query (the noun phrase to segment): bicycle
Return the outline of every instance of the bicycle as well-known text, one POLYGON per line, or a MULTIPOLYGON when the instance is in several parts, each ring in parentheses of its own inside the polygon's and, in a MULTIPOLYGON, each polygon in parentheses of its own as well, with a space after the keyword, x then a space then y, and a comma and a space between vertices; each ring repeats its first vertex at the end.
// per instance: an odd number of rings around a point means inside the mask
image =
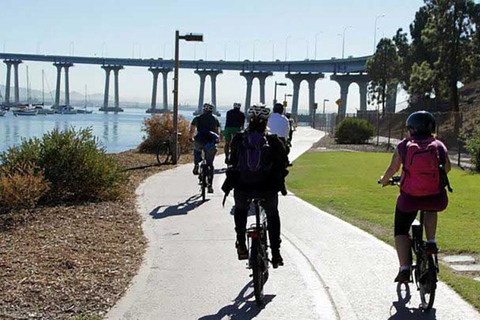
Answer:
POLYGON ((206 190, 208 186, 208 182, 207 180, 209 175, 209 171, 210 167, 207 163, 204 149, 202 149, 202 160, 199 167, 199 176, 198 174, 200 189, 202 200, 202 201, 206 201, 206 190))
MULTIPOLYGON (((415 264, 412 265, 412 271, 417 289, 420 293, 421 307, 426 311, 430 310, 433 306, 435 298, 435 294, 438 280, 437 275, 439 271, 438 257, 436 253, 431 253, 427 252, 427 244, 423 239, 424 219, 425 211, 421 210, 420 213, 420 222, 416 221, 412 224, 410 232, 411 236, 411 243, 412 251, 415 257, 415 264)), ((400 181, 400 176, 395 176, 390 179, 390 185, 399 185, 400 181)))
MULTIPOLYGON (((171 138, 167 139, 164 139, 160 140, 157 148, 156 155, 157 162, 159 165, 172 164, 174 163, 173 158, 174 142, 172 138, 173 134, 172 133, 171 138)), ((181 147, 179 142, 178 140, 177 147, 177 163, 179 159, 181 154, 181 147)), ((178 137, 180 137, 182 133, 178 133, 178 137)))
POLYGON ((269 275, 268 270, 269 266, 267 238, 267 221, 265 213, 261 207, 259 198, 254 198, 253 201, 255 213, 255 223, 253 224, 246 230, 248 242, 248 250, 249 254, 248 263, 248 268, 252 270, 251 276, 253 279, 255 299, 258 305, 263 305, 263 288, 268 279, 269 275))

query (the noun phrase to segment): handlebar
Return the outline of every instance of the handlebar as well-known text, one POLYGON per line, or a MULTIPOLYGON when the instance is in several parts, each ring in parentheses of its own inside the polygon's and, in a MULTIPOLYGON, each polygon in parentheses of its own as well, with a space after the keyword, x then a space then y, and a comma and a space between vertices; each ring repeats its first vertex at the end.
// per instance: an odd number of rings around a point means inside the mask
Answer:
MULTIPOLYGON (((401 176, 393 176, 393 177, 389 179, 389 184, 392 185, 399 185, 400 179, 401 181, 401 176)), ((379 184, 381 184, 381 180, 380 179, 376 182, 379 184)))

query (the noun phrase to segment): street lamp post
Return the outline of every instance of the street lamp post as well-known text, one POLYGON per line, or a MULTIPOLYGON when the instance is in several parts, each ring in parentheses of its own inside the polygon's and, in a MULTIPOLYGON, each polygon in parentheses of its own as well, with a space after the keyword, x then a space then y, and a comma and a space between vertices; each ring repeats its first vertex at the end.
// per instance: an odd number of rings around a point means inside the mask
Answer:
POLYGON ((351 26, 346 26, 348 27, 344 27, 343 31, 342 42, 342 59, 344 59, 344 55, 345 41, 345 34, 347 29, 351 29, 353 27, 351 26))
POLYGON ((285 61, 287 61, 288 44, 288 39, 292 37, 291 36, 287 36, 287 37, 285 41, 285 61))
POLYGON ((325 106, 325 102, 329 102, 329 99, 324 99, 323 102, 323 128, 325 132, 326 130, 326 121, 325 106))
POLYGON ((255 53, 256 45, 259 40, 257 39, 255 39, 253 45, 253 57, 252 61, 255 61, 255 53))
POLYGON ((275 105, 277 102, 277 86, 287 86, 287 84, 282 82, 279 82, 275 81, 274 91, 274 95, 273 104, 275 105))
POLYGON ((314 57, 316 61, 317 57, 317 39, 318 35, 324 33, 322 32, 318 32, 317 34, 316 32, 315 39, 315 53, 314 51, 315 57, 314 57))
POLYGON ((375 19, 374 30, 374 42, 373 53, 375 53, 376 49, 376 39, 377 23, 378 19, 381 18, 385 17, 385 14, 379 14, 381 15, 377 15, 375 19))
POLYGON ((190 33, 185 35, 180 35, 178 29, 175 33, 175 57, 174 80, 174 95, 173 118, 173 126, 174 124, 173 133, 173 164, 177 164, 178 154, 177 156, 178 148, 178 97, 179 63, 179 40, 192 41, 203 41, 203 35, 190 33))

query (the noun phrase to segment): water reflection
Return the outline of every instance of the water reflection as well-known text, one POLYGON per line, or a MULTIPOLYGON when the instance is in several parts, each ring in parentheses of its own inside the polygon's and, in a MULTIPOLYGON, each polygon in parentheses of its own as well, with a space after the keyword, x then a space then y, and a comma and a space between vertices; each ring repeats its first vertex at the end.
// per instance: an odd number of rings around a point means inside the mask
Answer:
MULTIPOLYGON (((0 119, 0 152, 7 150, 9 147, 20 143, 23 138, 41 137, 45 133, 54 129, 63 130, 73 127, 76 129, 91 127, 94 135, 99 138, 101 144, 106 148, 108 152, 118 152, 123 151, 137 147, 142 140, 143 134, 141 130, 143 125, 143 119, 151 115, 146 114, 145 110, 125 108, 125 112, 116 114, 102 113, 97 113, 85 115, 52 115, 29 117, 16 117, 10 112, 0 119)), ((192 111, 181 111, 180 114, 184 115, 190 122, 193 118, 192 111)), ((219 118, 221 122, 225 121, 225 116, 219 118)))

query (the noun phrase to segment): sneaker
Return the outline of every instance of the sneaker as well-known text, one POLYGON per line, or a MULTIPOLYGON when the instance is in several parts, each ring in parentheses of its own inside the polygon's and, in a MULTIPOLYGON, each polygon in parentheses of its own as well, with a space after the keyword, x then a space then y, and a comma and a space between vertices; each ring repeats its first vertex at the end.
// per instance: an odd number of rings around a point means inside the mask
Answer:
POLYGON ((426 245, 426 253, 429 254, 437 254, 438 252, 438 248, 435 242, 427 242, 426 245))
POLYGON ((237 240, 235 244, 237 250, 238 260, 244 260, 248 259, 248 250, 246 246, 245 241, 241 241, 237 240))
POLYGON ((408 270, 403 270, 399 271, 399 272, 394 281, 394 282, 403 283, 409 283, 411 278, 410 275, 410 269, 406 269, 408 270))
POLYGON ((271 262, 274 269, 278 268, 278 266, 283 266, 284 264, 282 256, 281 256, 279 251, 277 252, 272 252, 272 260, 271 262))
POLYGON ((197 164, 194 165, 193 173, 194 175, 198 175, 199 173, 199 165, 197 164))
POLYGON ((212 186, 208 186, 208 191, 207 189, 208 193, 214 193, 213 187, 212 186))

